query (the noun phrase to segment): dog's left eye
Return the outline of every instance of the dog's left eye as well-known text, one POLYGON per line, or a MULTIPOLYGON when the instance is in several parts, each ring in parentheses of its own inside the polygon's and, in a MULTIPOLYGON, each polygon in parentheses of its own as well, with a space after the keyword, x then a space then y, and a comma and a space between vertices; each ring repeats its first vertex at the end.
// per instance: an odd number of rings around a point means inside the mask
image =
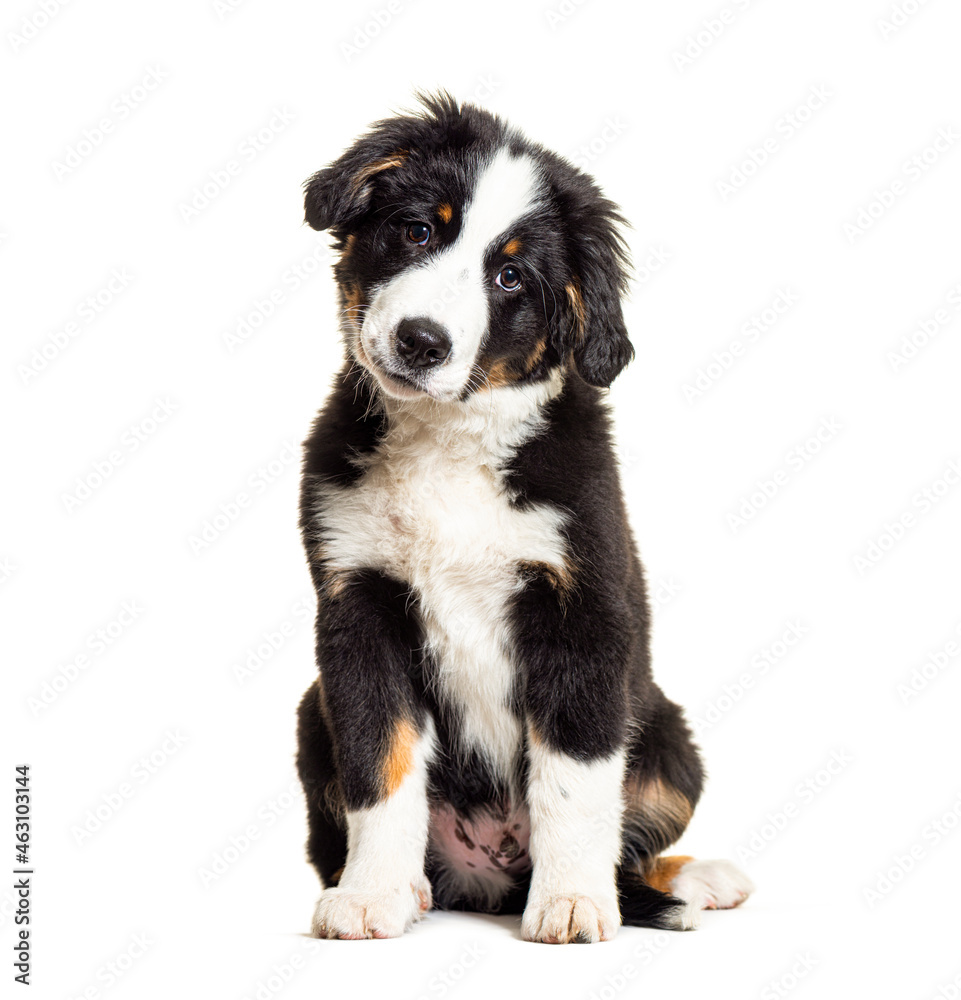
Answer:
POLYGON ((521 285, 521 275, 517 268, 508 265, 502 268, 496 277, 495 282, 498 286, 506 291, 516 291, 521 285))
POLYGON ((409 241, 417 245, 422 246, 426 245, 432 232, 429 225, 422 223, 412 223, 407 226, 406 234, 409 241))

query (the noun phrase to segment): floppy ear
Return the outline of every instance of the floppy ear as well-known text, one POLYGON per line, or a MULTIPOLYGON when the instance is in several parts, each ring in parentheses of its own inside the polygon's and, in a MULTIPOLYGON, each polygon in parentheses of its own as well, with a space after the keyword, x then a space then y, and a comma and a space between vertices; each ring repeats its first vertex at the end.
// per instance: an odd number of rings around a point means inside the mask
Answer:
POLYGON ((305 220, 315 230, 338 229, 363 215, 369 207, 374 188, 373 181, 379 173, 402 166, 407 156, 407 150, 391 149, 383 136, 367 135, 360 140, 330 166, 315 173, 305 184, 305 220))
POLYGON ((470 136, 468 108, 461 107, 450 94, 442 91, 436 94, 417 93, 423 109, 379 121, 349 149, 330 166, 315 173, 305 184, 305 220, 313 228, 319 230, 332 229, 338 236, 369 209, 378 176, 385 172, 403 167, 408 158, 454 144, 464 145, 470 136))
POLYGON ((591 385, 607 388, 634 356, 634 349, 628 337, 621 306, 621 298, 627 287, 627 250, 617 227, 623 222, 614 205, 593 189, 583 210, 574 217, 569 238, 572 276, 566 285, 562 320, 565 324, 564 353, 570 353, 582 378, 591 385))

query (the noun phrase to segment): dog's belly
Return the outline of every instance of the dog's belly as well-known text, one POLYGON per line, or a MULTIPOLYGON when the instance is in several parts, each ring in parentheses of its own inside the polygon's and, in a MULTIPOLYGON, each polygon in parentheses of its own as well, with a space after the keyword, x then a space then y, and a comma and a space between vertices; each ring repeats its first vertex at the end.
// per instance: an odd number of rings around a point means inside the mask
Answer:
POLYGON ((520 586, 519 563, 537 563, 563 570, 565 559, 562 512, 550 506, 514 507, 490 458, 470 448, 459 454, 456 442, 418 442, 390 443, 353 487, 322 488, 317 516, 324 536, 324 558, 337 569, 372 568, 410 584, 423 624, 432 673, 429 682, 439 702, 451 710, 456 744, 465 750, 475 750, 486 759, 495 775, 510 786, 522 741, 522 722, 509 706, 515 677, 509 617, 511 600, 520 586))
POLYGON ((471 821, 460 815, 449 804, 433 804, 430 813, 431 846, 433 853, 463 874, 481 877, 523 874, 531 868, 529 851, 530 835, 530 820, 526 805, 522 804, 504 812, 480 811, 471 821))

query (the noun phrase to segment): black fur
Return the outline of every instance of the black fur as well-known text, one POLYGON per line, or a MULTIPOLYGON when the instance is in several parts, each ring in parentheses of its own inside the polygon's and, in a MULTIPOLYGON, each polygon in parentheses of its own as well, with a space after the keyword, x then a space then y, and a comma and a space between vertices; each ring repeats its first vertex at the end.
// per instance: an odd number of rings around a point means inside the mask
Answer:
POLYGON ((617 885, 622 923, 628 925, 672 930, 677 928, 678 912, 683 905, 683 901, 652 887, 633 868, 622 866, 617 874, 617 885))

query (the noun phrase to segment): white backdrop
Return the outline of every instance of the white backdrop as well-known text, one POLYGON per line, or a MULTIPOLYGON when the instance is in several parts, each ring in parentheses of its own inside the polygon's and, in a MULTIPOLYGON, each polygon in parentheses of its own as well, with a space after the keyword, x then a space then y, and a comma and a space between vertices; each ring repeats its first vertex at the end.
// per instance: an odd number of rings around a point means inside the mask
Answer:
MULTIPOLYGON (((961 648, 959 391, 961 84, 957 55, 961 11, 945 0, 631 3, 585 0, 457 6, 433 0, 371 0, 363 5, 243 0, 143 5, 111 1, 15 0, 4 8, 2 265, 4 278, 2 615, 4 622, 5 869, 13 870, 14 765, 33 766, 32 995, 51 998, 348 996, 487 997, 495 990, 542 996, 953 997, 961 993, 956 945, 961 805, 956 719, 961 648), (433 914, 402 940, 347 943, 306 938, 317 882, 304 860, 305 818, 293 767, 295 703, 313 675, 310 584, 295 525, 299 445, 340 361, 326 240, 302 225, 301 183, 374 119, 411 105, 418 85, 476 99, 588 168, 629 217, 637 274, 627 311, 638 358, 611 390, 630 509, 656 601, 656 677, 695 720, 712 779, 680 851, 739 860, 759 889, 740 911, 706 914, 701 931, 678 936, 625 927, 614 942, 590 948, 543 948, 520 941, 519 919, 433 914)), ((5 977, 13 978, 14 875, 0 889, 5 977)))

